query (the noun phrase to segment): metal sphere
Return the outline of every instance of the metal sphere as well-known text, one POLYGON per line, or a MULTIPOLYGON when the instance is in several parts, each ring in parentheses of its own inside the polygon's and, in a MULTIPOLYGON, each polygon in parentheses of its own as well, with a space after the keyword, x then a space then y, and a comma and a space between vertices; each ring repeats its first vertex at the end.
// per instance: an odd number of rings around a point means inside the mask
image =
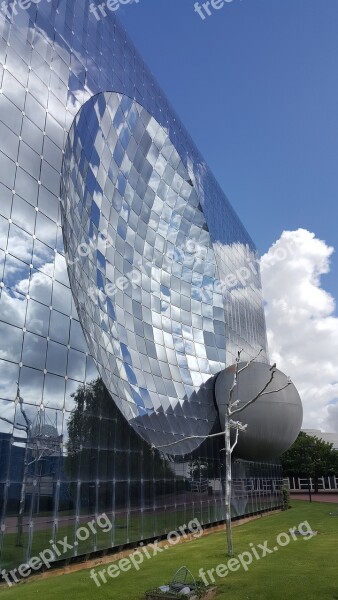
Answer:
MULTIPOLYGON (((247 460, 264 461, 277 458, 291 446, 297 437, 301 428, 303 415, 302 403, 296 387, 291 383, 281 391, 275 391, 287 385, 288 379, 286 375, 275 368, 275 373, 272 381, 265 391, 270 393, 259 397, 256 401, 241 412, 233 415, 232 419, 247 424, 247 431, 239 433, 238 443, 234 451, 234 456, 247 460)), ((271 376, 271 366, 264 363, 254 362, 238 375, 238 382, 234 390, 233 401, 239 400, 237 408, 241 407, 255 397, 269 381, 271 376)), ((224 428, 225 418, 225 410, 233 380, 236 367, 232 365, 218 375, 215 388, 215 392, 222 428, 224 428)), ((240 363, 239 368, 245 367, 245 363, 240 363)))

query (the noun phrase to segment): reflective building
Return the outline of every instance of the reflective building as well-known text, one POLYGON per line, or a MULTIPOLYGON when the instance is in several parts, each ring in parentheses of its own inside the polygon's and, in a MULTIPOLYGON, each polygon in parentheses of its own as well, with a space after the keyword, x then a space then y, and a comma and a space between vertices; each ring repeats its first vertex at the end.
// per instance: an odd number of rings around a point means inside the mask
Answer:
MULTIPOLYGON (((263 348, 259 361, 268 362, 259 270, 255 246, 178 118, 113 13, 98 21, 85 0, 42 0, 28 8, 0 15, 1 57, 0 132, 0 502, 1 517, 0 546, 2 568, 13 568, 66 535, 71 544, 78 528, 105 511, 114 526, 107 532, 93 533, 54 560, 62 560, 160 536, 196 518, 205 525, 224 519, 223 497, 225 480, 221 441, 205 439, 220 428, 214 388, 216 374, 233 363, 240 347, 246 360, 263 348)), ((234 461, 233 516, 279 507, 281 474, 278 465, 251 462, 249 455, 234 461)))

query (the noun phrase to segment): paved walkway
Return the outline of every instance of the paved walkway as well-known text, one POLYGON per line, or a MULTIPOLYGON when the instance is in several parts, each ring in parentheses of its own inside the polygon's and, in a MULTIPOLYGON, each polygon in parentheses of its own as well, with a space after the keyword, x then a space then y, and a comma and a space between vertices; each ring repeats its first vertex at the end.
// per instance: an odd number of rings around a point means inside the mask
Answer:
MULTIPOLYGON (((311 495, 312 497, 312 501, 320 502, 337 503, 338 505, 338 493, 322 493, 314 494, 313 491, 311 495)), ((309 494, 307 493, 296 493, 292 494, 291 492, 291 499, 294 500, 309 500, 309 494)))

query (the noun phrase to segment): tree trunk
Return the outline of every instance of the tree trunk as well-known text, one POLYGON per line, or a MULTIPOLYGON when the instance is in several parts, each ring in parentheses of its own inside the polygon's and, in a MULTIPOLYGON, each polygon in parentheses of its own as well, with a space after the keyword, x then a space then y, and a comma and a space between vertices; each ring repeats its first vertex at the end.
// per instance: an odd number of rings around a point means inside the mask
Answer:
POLYGON ((28 442, 27 442, 25 451, 24 466, 23 478, 21 486, 19 509, 17 523, 17 529, 16 546, 22 546, 23 523, 23 519, 25 507, 26 493, 26 486, 28 471, 28 442))
POLYGON ((226 478, 225 501, 225 513, 226 527, 227 543, 228 553, 231 557, 233 554, 232 532, 231 527, 231 480, 232 476, 231 469, 231 451, 230 428, 230 420, 228 415, 226 413, 225 432, 225 441, 226 463, 226 478))
POLYGON ((316 475, 315 474, 314 481, 314 490, 315 494, 318 494, 319 492, 319 477, 316 475))

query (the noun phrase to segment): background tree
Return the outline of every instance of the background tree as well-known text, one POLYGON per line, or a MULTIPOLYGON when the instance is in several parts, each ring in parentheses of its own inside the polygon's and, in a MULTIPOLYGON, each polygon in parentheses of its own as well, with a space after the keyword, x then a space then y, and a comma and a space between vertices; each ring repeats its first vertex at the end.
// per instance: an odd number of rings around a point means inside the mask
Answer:
POLYGON ((131 497, 134 504, 148 499, 155 493, 155 488, 161 489, 161 482, 171 480, 175 477, 169 463, 157 451, 153 452, 149 444, 140 437, 121 414, 100 377, 85 385, 80 385, 73 395, 75 405, 68 422, 68 438, 65 468, 71 482, 81 481, 82 504, 86 502, 91 510, 96 502, 93 482, 100 481, 99 500, 102 509, 111 504, 111 497, 114 492, 117 505, 125 506, 128 485, 132 486, 131 497), (142 491, 140 487, 140 478, 147 483, 142 491))
POLYGON ((281 459, 284 476, 291 477, 310 477, 314 479, 315 488, 315 492, 318 492, 318 479, 322 476, 331 476, 338 473, 338 451, 333 449, 333 445, 322 440, 316 437, 310 436, 301 431, 298 438, 287 452, 283 455, 281 459))

